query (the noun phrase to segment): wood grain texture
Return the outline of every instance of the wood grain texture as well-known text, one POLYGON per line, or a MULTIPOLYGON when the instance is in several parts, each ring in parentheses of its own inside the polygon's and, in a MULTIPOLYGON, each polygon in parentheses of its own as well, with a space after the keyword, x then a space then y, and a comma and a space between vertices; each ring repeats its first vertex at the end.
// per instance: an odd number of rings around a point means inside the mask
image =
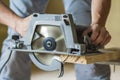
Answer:
POLYGON ((95 63, 100 62, 104 62, 104 63, 109 61, 116 60, 120 60, 120 49, 118 48, 108 48, 110 49, 105 49, 99 50, 102 52, 100 53, 90 53, 89 55, 89 53, 86 55, 78 56, 64 55, 60 55, 60 59, 61 57, 62 62, 71 63, 86 64, 95 63))

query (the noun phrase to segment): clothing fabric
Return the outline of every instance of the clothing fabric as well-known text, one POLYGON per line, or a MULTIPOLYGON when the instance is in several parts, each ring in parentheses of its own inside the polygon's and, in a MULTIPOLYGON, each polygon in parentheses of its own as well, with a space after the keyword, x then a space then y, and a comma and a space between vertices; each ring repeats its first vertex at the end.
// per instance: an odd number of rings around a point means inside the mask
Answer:
MULTIPOLYGON (((4 41, 2 51, 2 55, 0 61, 0 70, 9 57, 11 56, 9 61, 8 62, 2 70, 2 72, 0 74, 0 80, 30 80, 31 66, 31 62, 29 57, 28 54, 24 54, 23 52, 14 52, 10 55, 10 51, 8 48, 9 46, 13 45, 13 40, 11 38, 13 34, 20 35, 10 28, 8 28, 8 36, 6 40, 4 41)), ((91 22, 91 0, 63 0, 66 13, 69 13, 73 15, 73 18, 76 25, 80 25, 89 26, 91 22)), ((77 80, 111 80, 109 79, 110 75, 110 69, 108 65, 101 65, 95 64, 85 65, 75 64, 75 66, 76 76, 77 80)), ((10 8, 18 15, 22 17, 26 17, 33 13, 44 13, 49 0, 9 0, 10 2, 10 8)))

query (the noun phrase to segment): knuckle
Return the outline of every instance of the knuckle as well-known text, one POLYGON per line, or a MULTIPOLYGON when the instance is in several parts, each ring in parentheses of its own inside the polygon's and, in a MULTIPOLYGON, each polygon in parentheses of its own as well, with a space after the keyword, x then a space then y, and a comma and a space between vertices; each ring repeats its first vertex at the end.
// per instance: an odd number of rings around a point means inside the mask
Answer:
POLYGON ((100 42, 104 40, 104 39, 101 35, 99 39, 100 42))

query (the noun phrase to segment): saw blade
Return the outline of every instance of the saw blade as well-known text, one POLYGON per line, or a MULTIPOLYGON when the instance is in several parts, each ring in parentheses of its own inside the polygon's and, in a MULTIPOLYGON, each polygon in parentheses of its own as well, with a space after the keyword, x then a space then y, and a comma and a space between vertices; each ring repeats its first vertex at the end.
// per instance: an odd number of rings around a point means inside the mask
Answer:
MULTIPOLYGON (((60 29, 60 27, 56 26, 37 26, 36 30, 35 31, 34 38, 32 42, 32 48, 33 50, 37 50, 50 51, 45 49, 47 48, 44 47, 44 40, 49 38, 51 39, 49 40, 54 39, 54 41, 56 45, 55 49, 51 51, 55 51, 58 52, 56 51, 63 52, 66 50, 65 45, 64 38, 62 33, 60 29)), ((57 55, 48 54, 44 54, 34 53, 34 54, 41 64, 42 63, 44 65, 51 65, 52 61, 58 57, 57 55)), ((54 43, 51 44, 52 45, 54 45, 54 43)), ((49 45, 50 46, 50 43, 49 45)))

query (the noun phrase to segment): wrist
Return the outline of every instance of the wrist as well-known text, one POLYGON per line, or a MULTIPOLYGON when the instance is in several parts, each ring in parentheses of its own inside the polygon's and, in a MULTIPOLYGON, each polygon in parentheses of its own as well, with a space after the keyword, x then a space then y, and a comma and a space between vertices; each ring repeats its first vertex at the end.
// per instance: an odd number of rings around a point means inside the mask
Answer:
POLYGON ((106 18, 105 20, 104 17, 99 16, 99 17, 92 18, 91 26, 92 25, 96 25, 96 24, 101 26, 105 26, 106 22, 106 18))
POLYGON ((99 26, 104 27, 105 25, 106 24, 95 23, 91 23, 90 26, 99 26))

